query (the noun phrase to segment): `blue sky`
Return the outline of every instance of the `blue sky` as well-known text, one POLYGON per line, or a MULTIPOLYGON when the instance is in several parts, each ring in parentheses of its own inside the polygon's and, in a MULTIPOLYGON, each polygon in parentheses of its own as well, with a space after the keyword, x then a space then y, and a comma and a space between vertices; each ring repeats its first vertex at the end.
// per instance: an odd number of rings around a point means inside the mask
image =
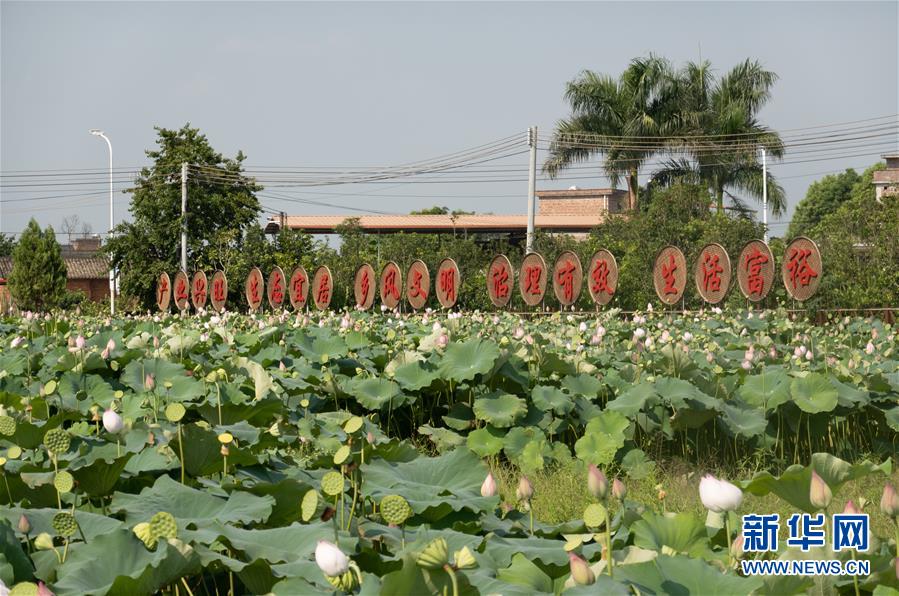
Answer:
MULTIPOLYGON (((17 170, 105 169, 106 144, 88 134, 88 128, 103 128, 113 142, 116 167, 146 165, 144 151, 154 144, 153 125, 176 128, 188 121, 204 131, 216 149, 231 156, 242 148, 250 166, 340 166, 387 165, 422 160, 521 133, 534 124, 547 133, 567 109, 562 97, 564 84, 584 68, 617 75, 631 58, 656 52, 678 64, 703 57, 721 73, 748 56, 759 60, 781 77, 761 119, 776 129, 793 129, 899 114, 898 2, 614 3, 85 3, 1 2, 0 7, 0 167, 6 176, 17 170)), ((497 183, 368 185, 289 190, 289 197, 382 211, 403 212, 436 204, 501 213, 525 212, 527 183, 523 180, 497 183)), ((1 230, 18 233, 32 216, 59 229, 62 218, 76 213, 98 232, 108 228, 108 196, 102 180, 79 186, 11 187, 4 177, 1 230)), ((771 166, 787 190, 791 210, 817 175, 849 167, 863 168, 891 147, 868 147, 871 155, 771 166)), ((291 213, 337 213, 341 209, 265 198, 266 207, 291 213)), ((538 188, 608 186, 597 169, 593 179, 538 181, 538 188)), ((116 219, 127 217, 127 196, 116 193, 116 219)), ((526 169, 527 155, 503 161, 504 167, 526 169)), ((783 233, 785 225, 775 223, 772 234, 783 233)))

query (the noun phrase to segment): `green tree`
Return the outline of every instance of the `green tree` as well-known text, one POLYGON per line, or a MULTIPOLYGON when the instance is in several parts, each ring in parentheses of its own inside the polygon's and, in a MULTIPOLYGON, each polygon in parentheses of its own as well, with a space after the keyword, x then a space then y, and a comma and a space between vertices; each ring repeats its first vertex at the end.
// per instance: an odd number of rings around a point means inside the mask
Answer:
POLYGON ((67 270, 53 228, 49 225, 43 233, 35 219, 31 220, 13 250, 13 267, 9 279, 10 290, 19 308, 30 310, 44 311, 57 307, 66 295, 67 270))
POLYGON ((182 162, 190 164, 188 183, 188 267, 192 269, 207 266, 218 256, 222 255, 223 243, 230 243, 239 250, 244 238, 244 232, 255 224, 261 208, 254 193, 262 189, 242 174, 243 153, 239 152, 234 159, 226 158, 212 148, 204 134, 187 124, 179 130, 157 129, 157 149, 145 152, 154 164, 142 170, 134 188, 130 209, 133 219, 116 227, 106 249, 114 265, 119 269, 122 293, 135 298, 140 306, 148 307, 153 304, 156 277, 163 271, 171 273, 180 268, 181 196, 180 172, 182 162))
POLYGON ((626 180, 629 196, 629 206, 632 210, 638 206, 638 173, 645 163, 663 147, 662 137, 675 131, 676 121, 673 117, 674 78, 668 60, 651 55, 647 58, 634 58, 618 79, 588 70, 583 72, 566 86, 565 98, 571 106, 571 116, 557 123, 550 146, 550 153, 542 169, 552 177, 573 164, 586 161, 598 154, 604 156, 604 168, 613 185, 617 185, 622 177, 626 180))
POLYGON ((851 168, 840 174, 829 175, 822 179, 814 182, 810 185, 803 200, 799 202, 793 214, 788 233, 789 238, 807 234, 813 228, 827 215, 835 211, 845 202, 851 198, 853 188, 860 180, 860 176, 851 168))
POLYGON ((412 215, 449 215, 453 216, 466 215, 471 215, 475 213, 473 211, 459 210, 460 209, 451 210, 444 206, 432 206, 432 207, 420 210, 414 210, 409 213, 412 215))
MULTIPOLYGON (((653 176, 654 182, 667 185, 677 181, 707 186, 719 213, 723 212, 725 194, 739 210, 747 210, 743 196, 761 200, 763 192, 763 169, 758 153, 763 146, 773 159, 784 155, 783 142, 776 132, 759 122, 757 114, 771 97, 771 90, 777 79, 776 74, 763 68, 759 62, 746 59, 717 80, 712 76, 710 62, 688 63, 677 73, 674 85, 677 108, 678 134, 685 142, 674 138, 669 141, 668 148, 674 155, 653 176)), ((775 214, 782 213, 786 205, 783 189, 769 170, 767 192, 769 205, 775 214)))
POLYGON ((0 257, 11 256, 13 252, 16 243, 14 238, 12 235, 0 234, 0 257))

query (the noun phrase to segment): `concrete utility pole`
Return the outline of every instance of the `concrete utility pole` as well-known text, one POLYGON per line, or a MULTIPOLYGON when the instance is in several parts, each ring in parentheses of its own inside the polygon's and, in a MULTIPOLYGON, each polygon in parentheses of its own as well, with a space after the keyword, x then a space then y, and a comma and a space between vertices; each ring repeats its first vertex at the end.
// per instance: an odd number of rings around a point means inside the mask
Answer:
POLYGON ((536 171, 537 145, 537 126, 528 128, 528 144, 530 148, 530 157, 528 199, 528 213, 526 244, 526 252, 532 252, 534 247, 536 199, 535 196, 536 171))
POLYGON ((187 188, 188 166, 187 162, 183 162, 181 170, 181 189, 182 201, 181 205, 182 221, 181 246, 181 269, 187 274, 187 221, 186 217, 187 213, 187 188))
POLYGON ((766 155, 766 150, 762 146, 761 150, 763 170, 763 210, 764 242, 768 243, 768 235, 767 216, 768 212, 767 201, 767 178, 766 155))
MULTIPOLYGON (((109 157, 109 214, 110 218, 109 233, 111 239, 112 230, 114 226, 113 191, 113 155, 111 141, 100 129, 92 129, 88 132, 103 139, 107 142, 109 157)), ((112 266, 109 271, 110 307, 111 316, 115 314, 115 273, 112 266)))

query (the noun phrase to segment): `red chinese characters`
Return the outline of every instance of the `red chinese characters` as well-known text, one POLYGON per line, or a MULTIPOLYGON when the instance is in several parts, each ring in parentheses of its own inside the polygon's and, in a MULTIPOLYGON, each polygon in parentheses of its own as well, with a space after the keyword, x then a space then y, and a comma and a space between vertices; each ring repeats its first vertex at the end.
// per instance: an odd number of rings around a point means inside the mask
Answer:
POLYGON ((702 248, 696 261, 694 273, 695 285, 700 296, 708 303, 717 304, 725 297, 729 288, 732 275, 730 259, 724 247, 716 243, 709 243, 702 248))
POLYGON ((167 310, 171 296, 171 290, 170 279, 167 273, 163 272, 159 276, 157 284, 157 305, 160 310, 163 311, 167 310))
POLYGON ((212 291, 211 292, 211 304, 213 309, 220 312, 224 309, 226 303, 228 291, 227 288, 227 280, 223 271, 216 271, 213 275, 211 282, 212 291))
POLYGON ((192 280, 191 299, 194 308, 198 310, 204 308, 207 300, 207 278, 204 272, 200 271, 195 273, 192 280))
POLYGON ((789 272, 789 278, 793 289, 797 288, 797 284, 803 286, 808 286, 814 278, 818 276, 817 272, 809 262, 812 252, 810 249, 794 248, 789 251, 786 268, 789 272))
POLYGON ((791 297, 800 301, 807 300, 816 292, 820 283, 822 268, 821 254, 816 244, 808 238, 800 236, 793 240, 785 249, 782 270, 783 283, 791 297))
POLYGON ((246 299, 251 311, 258 310, 262 303, 264 288, 264 284, 261 271, 257 268, 253 268, 248 275, 245 285, 245 293, 246 299))
POLYGON ((451 308, 456 304, 458 287, 461 282, 458 267, 453 259, 449 258, 445 258, 439 263, 437 271, 437 278, 436 295, 439 302, 444 308, 451 308))
POLYGON ((725 269, 719 264, 720 256, 713 253, 707 253, 703 256, 702 265, 702 284, 704 289, 709 292, 719 292, 721 288, 721 274, 725 269))
POLYGON ((556 259, 553 271, 553 289, 556 297, 562 306, 568 306, 576 302, 580 294, 583 282, 583 272, 579 257, 573 251, 563 251, 556 259))
POLYGON ((380 280, 380 297, 382 304, 389 309, 393 309, 397 307, 400 301, 402 294, 400 288, 402 285, 402 274, 397 264, 391 261, 387 263, 381 271, 380 280))
POLYGON ((322 310, 328 308, 332 295, 332 286, 333 284, 331 272, 326 266, 320 266, 316 271, 313 280, 313 297, 316 307, 322 310))
POLYGON ((276 266, 270 273, 268 281, 268 300, 271 307, 276 309, 282 307, 285 297, 285 275, 281 268, 276 266))
POLYGON ((669 252, 668 259, 668 263, 662 266, 661 270, 665 285, 663 290, 665 294, 677 294, 678 292, 676 285, 676 281, 675 273, 678 266, 674 255, 669 252))
POLYGON ((407 273, 406 297, 412 309, 419 310, 425 306, 430 290, 430 275, 426 264, 420 260, 416 260, 411 263, 407 273))
POLYGON ((508 258, 501 254, 494 257, 489 266, 486 273, 486 283, 488 295, 493 305, 498 307, 502 307, 508 304, 511 298, 511 289, 513 274, 512 266, 508 258))
POLYGON ((760 240, 752 240, 745 244, 741 251, 737 264, 737 278, 741 293, 751 302, 759 302, 767 296, 773 284, 775 272, 774 263, 774 258, 767 244, 760 240))
POLYGON ((562 289, 563 300, 567 302, 573 301, 574 273, 576 269, 573 262, 567 261, 557 270, 555 278, 562 289))
POLYGON ((375 275, 374 270, 368 263, 363 263, 356 271, 354 279, 354 294, 357 307, 361 309, 366 310, 370 308, 374 301, 374 288, 373 284, 375 275))
POLYGON ((529 253, 524 258, 521 265, 521 271, 519 279, 519 291, 525 303, 530 306, 534 306, 541 303, 545 295, 547 279, 547 270, 545 261, 541 255, 537 253, 529 253))
POLYGON ((747 285, 749 294, 753 296, 762 296, 765 288, 765 279, 762 274, 763 268, 771 259, 757 247, 756 247, 745 257, 744 266, 747 277, 747 285))
POLYGON ((190 288, 189 281, 185 272, 180 271, 175 275, 174 286, 174 301, 177 309, 183 311, 188 308, 190 288))
POLYGON ((609 304, 617 288, 618 268, 615 258, 608 250, 600 249, 590 258, 589 277, 588 289, 594 302, 601 305, 609 304))
POLYGON ((661 301, 666 304, 673 304, 681 298, 685 289, 687 276, 686 269, 686 260, 683 254, 677 247, 667 246, 660 251, 655 262, 653 279, 656 292, 661 301))
POLYGON ((456 300, 456 273, 453 269, 447 268, 448 269, 441 270, 439 278, 440 291, 443 293, 447 300, 454 303, 456 300))
POLYGON ((492 268, 490 275, 494 294, 497 298, 505 298, 509 296, 509 271, 504 267, 500 266, 496 266, 492 268))
POLYGON ((305 306, 309 289, 308 277, 306 271, 302 266, 298 266, 293 272, 290 279, 288 287, 288 292, 290 301, 293 308, 299 310, 305 306))

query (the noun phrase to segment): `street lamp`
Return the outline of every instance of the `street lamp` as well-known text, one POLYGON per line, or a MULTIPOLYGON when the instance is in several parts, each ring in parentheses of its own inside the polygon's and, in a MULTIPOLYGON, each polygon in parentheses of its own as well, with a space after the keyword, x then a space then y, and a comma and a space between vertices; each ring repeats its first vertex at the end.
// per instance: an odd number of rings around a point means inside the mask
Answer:
MULTIPOLYGON (((112 146, 109 139, 102 130, 96 129, 90 129, 90 134, 100 137, 106 141, 109 152, 109 199, 110 197, 109 209, 110 221, 109 228, 110 236, 114 225, 113 198, 113 161, 112 146)), ((113 316, 115 313, 115 286, 114 271, 111 266, 109 273, 110 295, 110 311, 113 316)))

